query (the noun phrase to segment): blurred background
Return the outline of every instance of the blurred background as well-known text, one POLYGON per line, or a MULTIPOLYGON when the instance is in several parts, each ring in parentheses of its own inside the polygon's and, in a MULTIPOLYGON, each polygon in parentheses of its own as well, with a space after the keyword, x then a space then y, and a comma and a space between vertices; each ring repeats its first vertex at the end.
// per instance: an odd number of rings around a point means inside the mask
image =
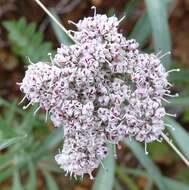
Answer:
MULTIPOLYGON (((53 157, 63 145, 63 134, 61 129, 54 129, 50 121, 44 122, 45 118, 44 113, 40 112, 34 118, 33 111, 37 108, 33 107, 25 111, 18 103, 23 97, 16 82, 20 82, 29 63, 27 56, 34 62, 41 60, 49 60, 48 52, 54 53, 61 43, 70 44, 68 37, 53 23, 40 7, 36 4, 34 0, 0 0, 0 120, 0 190, 7 190, 89 190, 171 190, 189 190, 189 169, 169 146, 166 142, 160 143, 153 143, 148 146, 149 155, 145 156, 143 145, 135 142, 124 141, 119 147, 118 156, 116 160, 111 156, 104 161, 105 166, 109 169, 107 173, 102 167, 96 173, 96 181, 91 181, 87 175, 83 180, 80 179, 76 180, 65 177, 64 173, 56 164, 53 157)), ((97 7, 97 12, 108 16, 115 15, 120 18, 126 15, 126 19, 120 24, 120 31, 128 38, 135 38, 140 44, 141 51, 149 52, 164 53, 171 51, 172 55, 165 56, 162 62, 167 69, 180 68, 182 71, 171 73, 169 79, 171 84, 175 84, 171 91, 174 93, 178 92, 180 97, 170 99, 171 104, 165 104, 167 110, 172 113, 177 113, 177 118, 166 118, 166 122, 172 125, 175 129, 175 131, 168 129, 167 132, 175 144, 185 155, 189 160, 189 62, 189 0, 86 0, 43 0, 43 2, 67 29, 75 29, 73 25, 69 25, 66 21, 71 20, 76 22, 84 17, 93 15, 91 8, 93 5, 97 7)))

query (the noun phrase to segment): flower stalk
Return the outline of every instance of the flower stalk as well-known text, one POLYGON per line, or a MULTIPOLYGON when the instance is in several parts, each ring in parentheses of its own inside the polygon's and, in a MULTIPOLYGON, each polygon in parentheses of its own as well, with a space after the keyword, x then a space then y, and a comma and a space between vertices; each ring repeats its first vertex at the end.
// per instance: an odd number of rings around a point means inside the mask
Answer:
POLYGON ((163 138, 169 145, 177 154, 189 168, 189 162, 186 157, 185 157, 183 153, 181 153, 181 151, 173 144, 171 139, 169 139, 167 135, 164 133, 161 134, 161 135, 163 138))
POLYGON ((49 15, 50 18, 64 31, 69 37, 72 41, 76 43, 76 42, 73 37, 63 25, 56 19, 53 15, 45 6, 40 0, 35 0, 36 3, 45 11, 47 15, 49 15))

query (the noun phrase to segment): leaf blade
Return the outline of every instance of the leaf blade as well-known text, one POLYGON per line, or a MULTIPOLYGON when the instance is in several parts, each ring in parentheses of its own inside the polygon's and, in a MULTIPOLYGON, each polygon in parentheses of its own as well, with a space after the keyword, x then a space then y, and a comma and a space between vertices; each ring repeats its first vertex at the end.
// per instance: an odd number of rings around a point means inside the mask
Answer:
POLYGON ((7 139, 1 140, 0 141, 0 150, 4 149, 12 145, 13 144, 14 144, 23 139, 26 138, 27 135, 23 136, 21 136, 7 139))
POLYGON ((104 189, 108 190, 112 190, 113 189, 114 179, 115 163, 115 161, 113 151, 114 148, 113 145, 109 145, 110 152, 106 159, 105 159, 103 163, 105 167, 109 171, 105 171, 105 170, 102 166, 99 170, 97 176, 93 185, 92 190, 104 190, 104 189))
MULTIPOLYGON (((162 53, 165 53, 170 51, 171 49, 171 41, 169 29, 168 24, 168 22, 166 10, 166 5, 164 1, 145 0, 148 15, 150 23, 152 30, 153 37, 154 41, 155 51, 157 52, 162 51, 162 53)), ((171 60, 171 56, 169 55, 167 55, 162 61, 163 64, 168 68, 169 65, 171 60)))
MULTIPOLYGON (((64 44, 65 45, 70 45, 74 43, 72 41, 66 33, 59 28, 61 27, 57 26, 57 25, 52 19, 51 21, 51 25, 54 32, 59 42, 64 44)), ((51 8, 51 10, 50 8, 51 12, 55 17, 56 19, 60 21, 60 19, 59 19, 55 9, 51 8)))
POLYGON ((136 157, 140 162, 146 169, 150 175, 151 177, 152 175, 153 179, 156 183, 159 189, 160 190, 167 190, 167 187, 163 180, 163 178, 160 171, 159 170, 152 161, 147 155, 145 155, 144 151, 138 143, 134 141, 130 142, 129 140, 125 140, 124 143, 125 144, 132 150, 136 157))

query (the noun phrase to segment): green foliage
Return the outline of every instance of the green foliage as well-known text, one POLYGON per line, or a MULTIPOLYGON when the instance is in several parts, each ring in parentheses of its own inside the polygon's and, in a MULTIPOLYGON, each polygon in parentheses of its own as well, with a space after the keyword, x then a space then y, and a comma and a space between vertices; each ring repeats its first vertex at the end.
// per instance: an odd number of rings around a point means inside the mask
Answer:
POLYGON ((92 190, 102 190, 106 189, 107 190, 111 190, 113 189, 114 181, 114 174, 115 166, 114 149, 114 145, 109 145, 109 155, 105 159, 103 163, 104 167, 102 167, 100 168, 97 176, 95 180, 94 185, 93 184, 92 190))
POLYGON ((167 187, 164 181, 163 180, 162 175, 160 171, 155 165, 148 157, 148 155, 145 155, 144 151, 139 144, 139 143, 133 141, 131 142, 128 140, 123 142, 134 151, 133 152, 142 165, 145 167, 149 174, 153 179, 157 186, 159 190, 167 190, 167 187))
POLYGON ((45 177, 46 182, 48 189, 49 190, 58 190, 59 189, 54 178, 53 178, 49 172, 44 170, 43 172, 45 177))
POLYGON ((174 120, 170 118, 166 118, 165 121, 169 124, 175 128, 175 130, 169 129, 168 128, 169 132, 173 137, 175 141, 178 145, 179 147, 185 155, 188 160, 189 158, 189 147, 188 149, 189 141, 189 134, 182 126, 181 127, 179 123, 174 120))
POLYGON ((134 28, 129 37, 130 38, 136 39, 139 43, 142 48, 145 44, 150 34, 150 30, 151 31, 147 15, 148 14, 144 13, 137 22, 134 28))
POLYGON ((26 19, 23 17, 17 21, 4 21, 3 24, 6 29, 8 32, 8 37, 11 44, 11 48, 13 52, 14 53, 19 56, 21 56, 25 60, 27 56, 28 57, 34 62, 36 62, 42 60, 48 60, 48 53, 52 53, 52 44, 49 42, 43 42, 43 40, 44 36, 42 32, 36 31, 36 24, 34 23, 27 24, 26 19))
POLYGON ((0 140, 0 150, 4 149, 13 144, 18 142, 19 141, 24 138, 26 138, 26 136, 22 137, 21 135, 21 137, 17 137, 6 139, 0 140))
MULTIPOLYGON (((157 52, 162 51, 162 53, 166 53, 170 51, 171 49, 170 33, 169 31, 168 24, 168 20, 166 11, 166 7, 167 1, 163 0, 159 1, 149 0, 145 0, 146 5, 147 9, 148 16, 150 23, 152 31, 154 42, 155 51, 157 52)), ((162 61, 162 62, 168 69, 170 62, 170 55, 167 55, 162 61)))
POLYGON ((21 184, 19 173, 20 172, 16 171, 14 173, 13 179, 13 183, 12 190, 23 190, 23 188, 21 184))
MULTIPOLYGON (((55 34, 60 44, 61 43, 62 43, 66 45, 70 45, 73 44, 72 40, 68 37, 66 33, 60 29, 60 28, 55 22, 51 20, 51 24, 55 34)), ((60 20, 55 10, 56 9, 51 8, 51 12, 57 19, 57 20, 61 21, 60 20)))
MULTIPOLYGON (((19 108, 14 100, 10 103, 0 98, 0 104, 4 112, 0 117, 0 151, 2 148, 4 153, 0 155, 0 182, 5 181, 10 175, 13 179, 12 188, 14 190, 20 189, 33 190, 37 189, 37 172, 40 170, 45 180, 46 188, 50 190, 58 190, 59 188, 53 173, 57 172, 60 176, 62 171, 56 164, 52 156, 58 144, 62 143, 63 139, 63 129, 49 129, 43 120, 44 117, 42 113, 37 117, 33 117, 33 109, 26 112, 19 108), (28 179, 23 182, 21 179, 21 172, 24 170, 28 179)), ((188 190, 189 186, 179 181, 165 177, 153 160, 157 159, 163 155, 168 155, 172 157, 173 154, 166 144, 152 144, 148 156, 144 154, 144 151, 140 144, 136 142, 124 141, 125 145, 131 150, 144 169, 130 168, 115 163, 113 144, 110 148, 111 153, 103 162, 104 168, 100 167, 93 185, 92 190, 113 190, 111 189, 121 190, 125 189, 120 185, 119 180, 128 186, 126 187, 132 190, 140 189, 133 178, 141 176, 147 179, 145 190, 150 190, 155 183, 157 189, 162 190, 188 190)), ((170 50, 170 34, 168 28, 166 10, 169 5, 170 0, 155 1, 151 0, 145 0, 147 9, 138 20, 129 38, 134 38, 140 43, 141 47, 145 47, 147 41, 152 34, 154 41, 154 46, 156 51, 162 50, 162 54, 170 50)), ((48 59, 47 53, 52 52, 52 45, 48 42, 43 43, 43 33, 36 31, 36 23, 27 24, 25 18, 22 18, 18 21, 7 21, 3 23, 8 32, 9 39, 13 53, 25 59, 28 55, 33 62, 41 60, 48 59)), ((189 158, 188 143, 189 145, 189 136, 186 130, 178 123, 174 120, 169 118, 165 121, 177 129, 176 131, 168 130, 172 136, 180 149, 184 152, 187 158, 189 158)), ((189 100, 187 95, 182 97, 171 99, 170 109, 176 110, 179 107, 183 113, 183 107, 189 106, 189 100)), ((188 83, 189 79, 188 70, 184 70, 179 73, 171 74, 170 81, 179 84, 188 83)), ((55 23, 51 22, 52 28, 59 42, 68 45, 72 43, 65 33, 61 31, 55 23)), ((138 0, 130 0, 124 10, 124 14, 130 18, 138 0)), ((180 171, 176 178, 187 182, 188 178, 186 174, 188 170, 180 171)), ((171 61, 169 56, 162 62, 167 64, 171 61)), ((183 93, 185 86, 180 85, 180 91, 183 93)), ((114 14, 116 9, 112 8, 109 14, 114 14)), ((54 8, 50 11, 58 18, 54 8)))
MULTIPOLYGON (((15 190, 19 189, 34 190, 36 189, 36 181, 37 179, 36 174, 37 170, 39 170, 38 166, 41 162, 45 162, 46 156, 51 151, 63 140, 63 130, 59 129, 51 131, 45 126, 43 114, 36 118, 33 115, 33 109, 27 112, 25 112, 21 109, 19 107, 15 107, 15 102, 10 103, 2 99, 0 99, 1 106, 4 110, 4 115, 0 119, 0 131, 1 135, 4 139, 0 141, 0 146, 6 150, 5 153, 0 155, 0 182, 4 180, 13 175, 13 180, 12 189, 15 190), (27 181, 23 184, 20 180, 20 172, 24 169, 28 175, 27 181), (46 130, 37 130, 43 128, 46 130), (7 116, 9 112, 9 118, 7 116), (36 129, 38 133, 35 133, 36 129), (10 118, 12 120, 9 122, 10 118), (13 138, 6 138, 11 137, 13 138)), ((50 167, 52 163, 53 159, 54 158, 50 158, 51 164, 48 158, 48 166, 50 167)))

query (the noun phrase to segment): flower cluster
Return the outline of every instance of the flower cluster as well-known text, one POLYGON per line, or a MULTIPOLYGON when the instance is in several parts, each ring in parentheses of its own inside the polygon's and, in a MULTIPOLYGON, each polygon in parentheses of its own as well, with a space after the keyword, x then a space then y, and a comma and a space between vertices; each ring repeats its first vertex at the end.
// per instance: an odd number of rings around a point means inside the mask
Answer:
POLYGON ((62 150, 55 158, 56 162, 68 173, 81 176, 86 173, 90 174, 92 179, 92 171, 99 166, 103 159, 107 156, 108 152, 106 145, 107 142, 116 144, 124 138, 129 137, 141 142, 148 143, 159 139, 165 126, 163 118, 166 114, 164 107, 162 105, 162 100, 170 94, 167 78, 168 73, 160 63, 160 59, 154 54, 144 54, 139 52, 138 48, 138 44, 134 39, 128 40, 118 31, 119 21, 116 17, 108 17, 105 15, 96 14, 92 17, 85 18, 77 23, 72 23, 77 27, 77 31, 72 31, 73 37, 77 43, 70 46, 61 45, 51 64, 41 62, 30 65, 22 82, 20 88, 26 95, 31 104, 36 103, 50 115, 52 121, 56 127, 64 126, 64 145, 62 150))

